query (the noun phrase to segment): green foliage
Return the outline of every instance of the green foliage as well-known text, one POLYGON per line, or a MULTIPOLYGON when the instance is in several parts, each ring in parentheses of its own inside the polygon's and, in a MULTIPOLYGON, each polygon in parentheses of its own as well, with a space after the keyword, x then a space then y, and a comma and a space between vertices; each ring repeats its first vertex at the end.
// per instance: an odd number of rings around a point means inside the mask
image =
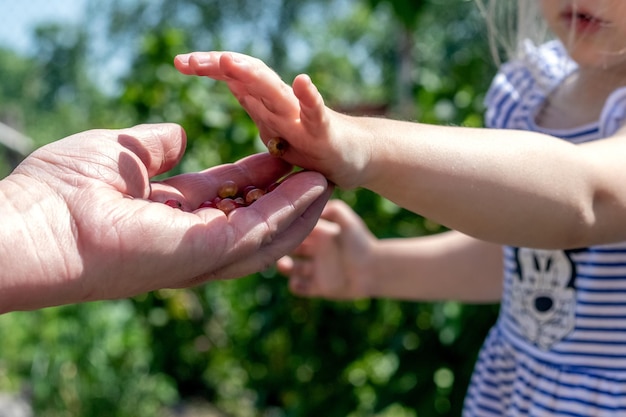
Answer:
POLYGON ((417 18, 426 4, 427 0, 368 0, 370 7, 374 8, 381 4, 390 4, 393 10, 395 18, 402 23, 404 27, 411 30, 416 28, 417 22, 417 18))
POLYGON ((81 29, 51 25, 39 27, 37 32, 38 46, 34 57, 21 57, 9 50, 0 50, 0 69, 3 76, 0 86, 0 95, 2 102, 0 109, 0 120, 23 132, 35 140, 38 146, 84 130, 99 127, 116 127, 129 122, 122 109, 112 106, 113 102, 87 77, 86 34, 81 29))
POLYGON ((88 416, 110 416, 113 408, 117 417, 154 416, 165 405, 174 403, 178 395, 167 375, 152 370, 152 340, 146 326, 138 318, 132 302, 126 301, 94 303, 58 308, 50 308, 34 312, 14 313, 0 316, 0 338, 3 342, 0 351, 0 388, 5 390, 26 389, 32 392, 32 397, 35 407, 51 417, 88 416))
MULTIPOLYGON (((238 280, 208 283, 196 289, 159 291, 126 301, 95 303, 0 316, 0 383, 5 389, 31 385, 38 413, 48 416, 146 416, 173 402, 201 396, 234 416, 351 416, 458 416, 477 351, 494 318, 498 306, 479 306, 454 303, 413 303, 384 300, 333 302, 295 297, 288 292, 285 280, 272 269, 238 280)), ((470 1, 317 0, 272 2, 196 0, 173 2, 161 1, 91 3, 92 13, 107 17, 109 34, 120 54, 129 47, 129 67, 112 96, 105 96, 86 77, 85 32, 44 27, 40 40, 43 62, 34 58, 5 60, 16 83, 0 83, 0 97, 19 97, 8 103, 34 137, 51 139, 91 127, 166 121, 180 123, 188 133, 188 149, 183 161, 172 173, 200 170, 264 150, 255 127, 222 83, 179 74, 171 65, 174 55, 194 49, 233 49, 251 53, 271 64, 287 81, 300 71, 309 73, 332 107, 350 110, 366 107, 394 109, 401 93, 408 93, 415 110, 415 118, 424 122, 481 126, 482 98, 493 71, 478 19, 470 1), (412 39, 410 85, 400 83, 398 40, 408 33, 412 39), (51 60, 62 61, 71 69, 57 68, 51 60), (50 124, 45 135, 41 123, 50 124)), ((374 233, 381 238, 416 236, 440 232, 443 228, 365 190, 336 191, 336 197, 347 201, 362 217, 374 233)))

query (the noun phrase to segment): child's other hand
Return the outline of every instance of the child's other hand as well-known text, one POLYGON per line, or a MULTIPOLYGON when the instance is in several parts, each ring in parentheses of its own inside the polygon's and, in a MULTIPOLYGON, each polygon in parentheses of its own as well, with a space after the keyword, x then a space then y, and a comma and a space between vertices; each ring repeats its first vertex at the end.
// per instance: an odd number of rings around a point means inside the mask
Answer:
POLYGON ((369 281, 371 276, 369 265, 369 254, 376 240, 356 213, 341 200, 331 200, 326 206, 318 223, 311 233, 291 255, 280 259, 277 263, 279 271, 288 276, 290 290, 297 295, 333 299, 357 299, 371 296, 369 281))
POLYGON ((295 78, 292 87, 284 83, 276 73, 261 61, 250 56, 229 52, 196 52, 175 57, 175 67, 184 74, 204 76, 226 82, 231 91, 256 124, 259 130, 261 138, 266 145, 271 138, 281 137, 288 142, 288 146, 282 157, 290 163, 303 168, 320 172, 341 188, 350 188, 360 186, 363 182, 363 172, 370 160, 370 136, 364 128, 362 123, 355 123, 355 118, 340 114, 327 108, 322 97, 307 75, 300 75, 295 78))

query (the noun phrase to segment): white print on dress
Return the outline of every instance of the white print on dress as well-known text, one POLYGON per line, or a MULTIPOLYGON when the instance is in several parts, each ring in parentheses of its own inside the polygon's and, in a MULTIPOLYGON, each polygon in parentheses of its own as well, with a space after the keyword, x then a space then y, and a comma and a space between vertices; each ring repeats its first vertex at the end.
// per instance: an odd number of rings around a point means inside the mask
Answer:
POLYGON ((548 350, 556 343, 563 339, 574 328, 575 314, 575 265, 565 251, 559 251, 539 250, 519 247, 516 251, 516 260, 519 273, 513 276, 512 307, 513 316, 517 321, 522 333, 528 340, 544 350, 548 350))

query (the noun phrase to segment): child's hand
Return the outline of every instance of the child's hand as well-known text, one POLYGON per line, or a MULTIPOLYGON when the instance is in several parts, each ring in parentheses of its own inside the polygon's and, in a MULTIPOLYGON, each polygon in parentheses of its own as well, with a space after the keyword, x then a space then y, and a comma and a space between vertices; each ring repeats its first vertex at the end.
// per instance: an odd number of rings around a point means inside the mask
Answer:
POLYGON ((280 259, 277 264, 279 271, 289 277, 289 285, 292 292, 301 296, 320 297, 331 299, 357 299, 371 296, 370 283, 372 276, 368 256, 376 240, 356 213, 340 200, 331 200, 326 206, 318 223, 311 233, 291 255, 280 259))
POLYGON ((272 138, 280 137, 288 141, 288 147, 282 156, 286 161, 303 168, 320 172, 340 187, 351 188, 361 185, 363 172, 370 159, 368 142, 369 136, 360 123, 354 123, 354 118, 336 113, 325 106, 323 99, 307 75, 300 75, 293 81, 293 88, 284 83, 278 75, 260 60, 245 55, 228 52, 195 52, 175 57, 175 66, 184 74, 205 76, 226 82, 232 92, 259 128, 261 138, 266 145, 272 138))

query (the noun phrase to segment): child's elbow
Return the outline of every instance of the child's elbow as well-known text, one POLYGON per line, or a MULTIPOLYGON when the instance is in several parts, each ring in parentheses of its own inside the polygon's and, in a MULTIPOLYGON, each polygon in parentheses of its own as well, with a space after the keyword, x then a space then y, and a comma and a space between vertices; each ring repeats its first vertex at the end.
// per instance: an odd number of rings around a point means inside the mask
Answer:
POLYGON ((609 196, 596 195, 592 198, 581 202, 577 205, 574 213, 572 225, 566 233, 566 245, 571 248, 575 248, 586 247, 594 245, 615 243, 621 241, 626 241, 626 205, 621 204, 616 199, 609 196))

